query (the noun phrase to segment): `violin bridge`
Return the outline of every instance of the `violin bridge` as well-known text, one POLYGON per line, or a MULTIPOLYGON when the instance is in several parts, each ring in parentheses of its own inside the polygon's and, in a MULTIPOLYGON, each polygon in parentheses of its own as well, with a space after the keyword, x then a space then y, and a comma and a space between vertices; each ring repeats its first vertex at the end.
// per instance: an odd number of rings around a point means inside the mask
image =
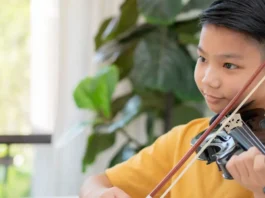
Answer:
MULTIPOLYGON (((229 132, 233 129, 237 127, 241 127, 243 126, 242 119, 240 114, 235 114, 226 125, 224 128, 227 132, 229 132)), ((222 124, 224 123, 226 119, 229 119, 228 118, 224 119, 221 123, 222 124)))

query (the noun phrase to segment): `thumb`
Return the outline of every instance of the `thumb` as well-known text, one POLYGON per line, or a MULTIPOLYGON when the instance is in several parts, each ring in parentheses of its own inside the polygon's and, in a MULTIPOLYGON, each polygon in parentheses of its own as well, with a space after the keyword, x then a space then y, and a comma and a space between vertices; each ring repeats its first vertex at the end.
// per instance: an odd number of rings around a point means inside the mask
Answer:
POLYGON ((119 188, 115 187, 113 187, 113 191, 115 195, 115 198, 131 198, 129 195, 119 188))
POLYGON ((262 154, 259 149, 255 147, 251 147, 248 151, 252 156, 254 156, 262 154))

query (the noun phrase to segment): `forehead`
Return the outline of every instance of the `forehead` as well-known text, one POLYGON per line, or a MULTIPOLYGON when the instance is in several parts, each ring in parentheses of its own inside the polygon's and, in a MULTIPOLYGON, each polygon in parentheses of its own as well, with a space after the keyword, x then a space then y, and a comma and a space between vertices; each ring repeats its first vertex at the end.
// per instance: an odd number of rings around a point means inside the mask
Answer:
POLYGON ((199 45, 202 49, 208 53, 213 55, 217 54, 228 53, 235 53, 244 56, 250 56, 256 53, 260 55, 260 46, 261 46, 258 42, 253 39, 252 39, 244 34, 231 30, 227 28, 214 25, 204 25, 201 32, 199 45))

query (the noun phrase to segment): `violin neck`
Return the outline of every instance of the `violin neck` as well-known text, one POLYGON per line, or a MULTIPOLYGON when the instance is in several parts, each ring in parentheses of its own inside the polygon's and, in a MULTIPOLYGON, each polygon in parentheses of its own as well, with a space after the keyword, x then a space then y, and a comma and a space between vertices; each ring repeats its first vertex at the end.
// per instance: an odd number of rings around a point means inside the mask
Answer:
POLYGON ((237 127, 233 129, 229 132, 229 135, 232 136, 235 141, 237 141, 240 146, 246 151, 250 148, 254 146, 258 148, 264 155, 265 153, 265 147, 264 145, 259 139, 251 130, 245 123, 242 127, 237 127))

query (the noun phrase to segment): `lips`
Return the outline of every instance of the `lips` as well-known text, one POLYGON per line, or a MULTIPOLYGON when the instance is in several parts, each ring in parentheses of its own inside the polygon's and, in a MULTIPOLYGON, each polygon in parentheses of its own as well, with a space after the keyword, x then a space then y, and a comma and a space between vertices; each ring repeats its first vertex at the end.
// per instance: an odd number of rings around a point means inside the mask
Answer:
POLYGON ((208 94, 204 93, 205 96, 210 97, 214 99, 224 99, 221 97, 219 97, 208 94))
POLYGON ((204 94, 205 100, 209 103, 213 104, 217 104, 223 99, 225 98, 213 96, 212 95, 204 94))
POLYGON ((207 103, 216 104, 220 103, 224 98, 225 97, 216 96, 213 94, 208 93, 202 90, 201 89, 201 93, 205 96, 204 97, 207 103))

